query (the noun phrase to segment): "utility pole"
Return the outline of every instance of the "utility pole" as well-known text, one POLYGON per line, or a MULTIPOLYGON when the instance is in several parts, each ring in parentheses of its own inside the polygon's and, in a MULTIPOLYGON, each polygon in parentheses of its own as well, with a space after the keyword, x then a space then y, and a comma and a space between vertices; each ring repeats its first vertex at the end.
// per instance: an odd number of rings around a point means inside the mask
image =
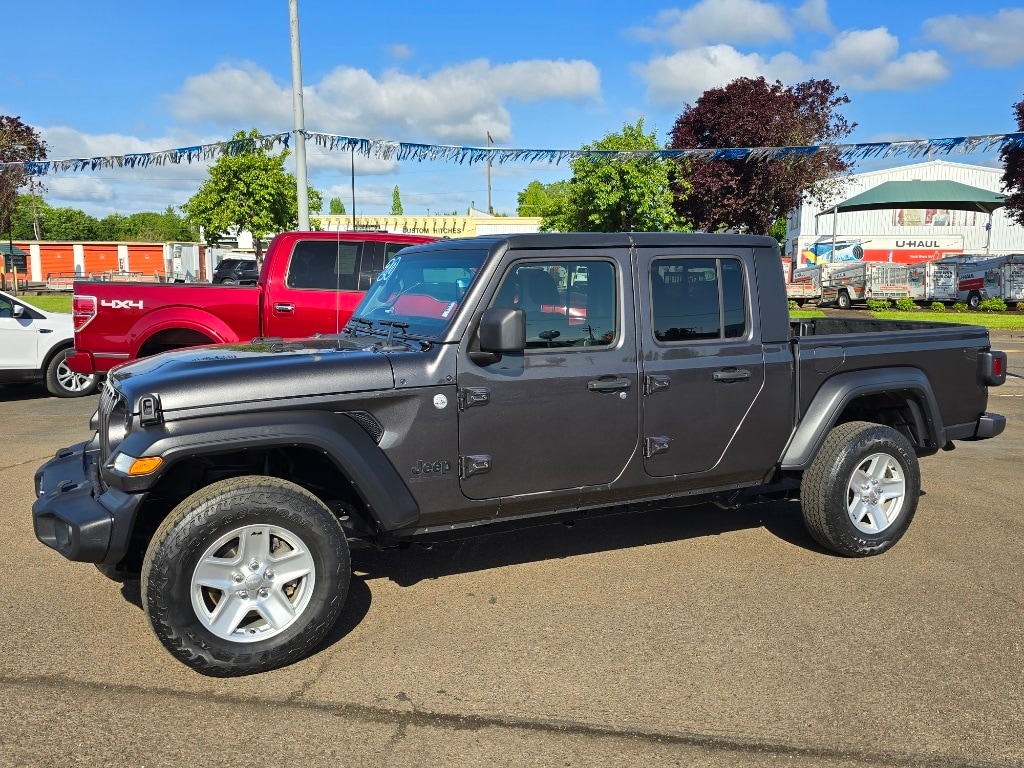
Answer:
POLYGON ((290 30, 292 74, 295 148, 297 189, 298 229, 306 232, 310 229, 308 203, 308 189, 304 129, 304 118, 299 38, 298 0, 289 0, 290 30))
POLYGON ((491 184, 491 168, 492 164, 490 150, 493 141, 489 131, 486 134, 488 152, 487 159, 487 174, 488 214, 493 216, 491 184))
POLYGON ((34 187, 34 178, 29 175, 30 191, 30 196, 32 201, 33 221, 33 231, 35 239, 38 241, 42 239, 36 197, 34 187))

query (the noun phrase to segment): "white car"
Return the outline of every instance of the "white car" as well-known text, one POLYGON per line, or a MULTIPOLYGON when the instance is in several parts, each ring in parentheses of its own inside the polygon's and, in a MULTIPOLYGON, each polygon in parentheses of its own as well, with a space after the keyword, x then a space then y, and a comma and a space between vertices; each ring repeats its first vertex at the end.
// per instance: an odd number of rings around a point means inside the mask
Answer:
POLYGON ((42 379, 51 394, 61 397, 74 397, 92 394, 97 390, 98 376, 77 374, 68 368, 64 358, 74 349, 74 335, 71 314, 46 312, 0 291, 0 383, 7 384, 31 383, 42 379))

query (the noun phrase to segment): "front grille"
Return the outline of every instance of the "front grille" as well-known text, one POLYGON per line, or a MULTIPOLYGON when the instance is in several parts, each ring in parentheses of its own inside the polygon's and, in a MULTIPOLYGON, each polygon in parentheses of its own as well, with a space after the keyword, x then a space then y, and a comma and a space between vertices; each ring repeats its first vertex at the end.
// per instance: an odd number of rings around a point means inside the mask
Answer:
POLYGON ((100 462, 105 463, 111 454, 117 447, 127 434, 127 420, 128 414, 127 403, 123 395, 108 382, 104 386, 100 400, 99 409, 100 462))

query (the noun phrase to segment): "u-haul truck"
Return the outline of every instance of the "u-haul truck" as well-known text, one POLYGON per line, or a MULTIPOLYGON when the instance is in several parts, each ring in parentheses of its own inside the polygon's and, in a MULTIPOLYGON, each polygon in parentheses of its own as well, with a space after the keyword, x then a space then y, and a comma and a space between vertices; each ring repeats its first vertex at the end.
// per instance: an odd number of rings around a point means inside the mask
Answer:
POLYGON ((908 285, 911 298, 918 302, 955 302, 958 298, 958 274, 959 262, 954 259, 944 259, 920 264, 909 265, 908 270, 908 285))
POLYGON ((883 299, 894 300, 910 297, 910 292, 907 266, 898 264, 862 262, 832 267, 823 281, 820 303, 825 304, 835 303, 840 309, 849 309, 854 302, 862 302, 871 299, 883 299))

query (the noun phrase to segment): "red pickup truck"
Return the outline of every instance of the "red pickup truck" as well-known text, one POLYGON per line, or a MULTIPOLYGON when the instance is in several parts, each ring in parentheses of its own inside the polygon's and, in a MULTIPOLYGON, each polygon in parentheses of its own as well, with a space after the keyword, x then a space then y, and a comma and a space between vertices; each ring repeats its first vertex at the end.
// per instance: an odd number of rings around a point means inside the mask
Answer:
POLYGON ((231 343, 266 336, 297 338, 339 331, 387 261, 404 247, 437 240, 429 236, 369 232, 288 232, 277 235, 269 245, 256 287, 186 284, 75 282, 72 308, 75 331, 75 352, 67 358, 68 367, 81 374, 105 373, 120 363, 177 348, 215 343, 231 343))

